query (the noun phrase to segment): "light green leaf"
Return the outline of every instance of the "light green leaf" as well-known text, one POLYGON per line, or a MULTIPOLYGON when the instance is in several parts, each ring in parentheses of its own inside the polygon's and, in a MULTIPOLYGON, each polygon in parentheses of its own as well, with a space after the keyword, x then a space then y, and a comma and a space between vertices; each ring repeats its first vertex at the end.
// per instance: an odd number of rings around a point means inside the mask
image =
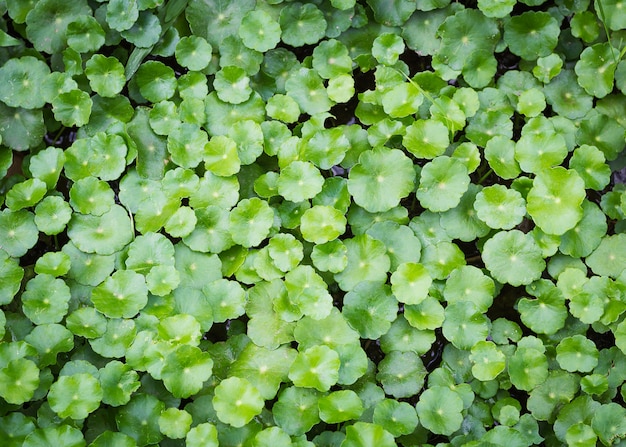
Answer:
POLYGON ((541 250, 531 235, 525 234, 518 230, 511 230, 498 232, 484 244, 482 255, 485 265, 495 279, 503 283, 508 283, 516 286, 529 284, 540 277, 545 267, 545 262, 542 256, 541 250))
POLYGON ((559 166, 539 173, 533 181, 533 185, 527 196, 527 210, 535 222, 545 233, 557 235, 561 235, 575 226, 583 216, 583 211, 581 205, 586 195, 584 182, 576 172, 559 166), (559 215, 560 219, 553 219, 555 213, 559 215))
POLYGON ((221 381, 215 388, 215 394, 213 398, 213 404, 219 420, 234 427, 242 427, 252 420, 263 409, 264 401, 259 392, 248 380, 237 377, 230 377, 221 381))
POLYGON ((363 152, 359 158, 359 162, 350 170, 348 180, 348 189, 357 204, 370 212, 378 212, 387 211, 398 205, 401 199, 407 196, 414 189, 415 173, 411 160, 399 150, 380 147, 369 151, 363 152))

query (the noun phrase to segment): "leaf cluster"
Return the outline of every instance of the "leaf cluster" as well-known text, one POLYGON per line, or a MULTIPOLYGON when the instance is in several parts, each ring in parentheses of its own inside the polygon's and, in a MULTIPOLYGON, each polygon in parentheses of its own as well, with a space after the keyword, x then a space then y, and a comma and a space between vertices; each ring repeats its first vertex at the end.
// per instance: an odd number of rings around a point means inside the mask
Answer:
POLYGON ((0 0, 0 329, 0 437, 7 446, 356 446, 623 445, 626 434, 626 188, 624 184, 626 133, 625 13, 620 1, 565 1, 330 0, 300 1, 260 0, 0 0))

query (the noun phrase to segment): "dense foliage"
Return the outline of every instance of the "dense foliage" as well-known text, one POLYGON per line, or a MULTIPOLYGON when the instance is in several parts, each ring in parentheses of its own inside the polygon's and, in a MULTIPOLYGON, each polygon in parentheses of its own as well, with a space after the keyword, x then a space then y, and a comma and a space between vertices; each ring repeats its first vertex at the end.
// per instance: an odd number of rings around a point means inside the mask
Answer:
POLYGON ((0 437, 3 446, 328 446, 567 446, 626 445, 626 188, 619 181, 624 158, 626 118, 626 9, 622 0, 312 0, 0 0, 0 437))

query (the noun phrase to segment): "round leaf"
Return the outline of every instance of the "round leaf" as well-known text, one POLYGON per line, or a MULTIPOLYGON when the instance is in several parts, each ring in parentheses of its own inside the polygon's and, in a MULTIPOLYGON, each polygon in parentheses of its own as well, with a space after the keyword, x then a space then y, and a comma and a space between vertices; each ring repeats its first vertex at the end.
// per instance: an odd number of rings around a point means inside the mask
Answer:
POLYGON ((249 381, 243 378, 235 377, 230 377, 221 381, 215 388, 215 394, 213 398, 213 404, 219 420, 234 427, 242 427, 252 420, 256 415, 260 413, 264 406, 264 401, 259 392, 249 381))
POLYGON ((535 222, 545 233, 557 235, 561 235, 575 226, 583 216, 583 211, 581 205, 586 196, 584 182, 576 172, 562 167, 556 167, 538 173, 533 181, 533 185, 527 196, 527 210, 535 222), (555 214, 559 214, 559 219, 554 219, 555 214))
POLYGON ((484 243, 482 256, 486 267, 495 279, 503 283, 508 283, 515 286, 529 284, 535 280, 540 278, 545 266, 541 250, 530 234, 525 234, 518 230, 500 231, 484 243))
POLYGON ((463 418, 461 412, 463 409, 463 401, 456 392, 445 386, 436 385, 427 389, 422 393, 416 406, 417 413, 421 424, 430 431, 437 434, 450 435, 460 428, 463 418))
POLYGON ((380 212, 389 210, 398 205, 401 199, 407 196, 414 189, 415 173, 411 160, 403 154, 400 150, 394 149, 389 150, 381 147, 362 153, 357 164, 349 171, 348 190, 358 205, 370 212, 380 212))
POLYGON ((453 208, 458 205, 463 195, 467 190, 470 182, 467 169, 463 163, 456 159, 445 156, 440 156, 425 164, 422 170, 416 195, 422 205, 429 210, 435 212, 441 212, 453 208))
POLYGON ((140 310, 144 308, 148 300, 147 296, 148 292, 144 277, 136 272, 128 270, 121 270, 116 272, 99 286, 93 289, 91 299, 96 309, 111 318, 129 318, 135 316, 140 310))

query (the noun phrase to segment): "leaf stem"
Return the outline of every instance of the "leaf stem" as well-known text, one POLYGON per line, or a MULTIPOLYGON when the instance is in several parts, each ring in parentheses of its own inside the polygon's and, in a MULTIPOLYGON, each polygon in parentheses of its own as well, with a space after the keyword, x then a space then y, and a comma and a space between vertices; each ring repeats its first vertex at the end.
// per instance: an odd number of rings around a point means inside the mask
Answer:
MULTIPOLYGON (((613 45, 611 41, 611 35, 607 26, 605 18, 605 14, 602 3, 602 0, 596 0, 596 4, 597 3, 601 21, 606 35, 607 36, 607 40, 611 49, 611 53, 615 64, 617 65, 618 61, 615 55, 616 50, 613 45)), ((620 55, 620 59, 623 54, 622 52, 620 55)))
POLYGON ((493 169, 491 167, 478 181, 477 183, 481 185, 482 185, 483 182, 493 173, 493 169))

